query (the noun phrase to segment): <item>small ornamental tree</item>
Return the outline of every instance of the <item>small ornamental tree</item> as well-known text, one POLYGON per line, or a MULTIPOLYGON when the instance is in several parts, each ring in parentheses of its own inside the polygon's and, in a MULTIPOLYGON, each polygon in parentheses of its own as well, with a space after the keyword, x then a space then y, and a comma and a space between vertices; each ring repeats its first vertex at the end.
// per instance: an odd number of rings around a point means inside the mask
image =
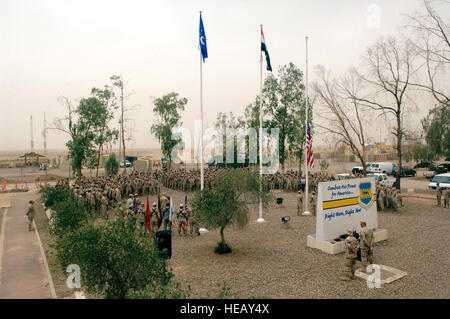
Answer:
POLYGON ((216 249, 216 253, 226 253, 231 252, 231 249, 224 239, 224 229, 230 225, 234 225, 242 229, 248 225, 249 219, 249 209, 247 205, 249 201, 257 201, 260 195, 262 199, 263 207, 267 207, 271 197, 265 187, 262 187, 262 191, 260 194, 259 179, 259 175, 257 171, 232 169, 220 171, 212 180, 214 187, 210 189, 199 190, 194 195, 192 202, 193 210, 198 219, 199 223, 210 229, 220 229, 221 240, 216 249))

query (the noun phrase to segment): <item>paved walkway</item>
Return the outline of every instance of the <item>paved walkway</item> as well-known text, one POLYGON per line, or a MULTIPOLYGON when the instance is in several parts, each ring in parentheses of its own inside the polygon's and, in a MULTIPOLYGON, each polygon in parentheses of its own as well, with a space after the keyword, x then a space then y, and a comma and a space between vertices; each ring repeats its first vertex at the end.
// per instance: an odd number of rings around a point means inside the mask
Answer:
POLYGON ((0 229, 0 299, 11 298, 25 299, 52 298, 47 274, 45 269, 38 238, 36 231, 28 231, 28 220, 25 214, 28 201, 37 198, 37 193, 17 193, 15 194, 4 194, 0 195, 0 214, 2 214, 0 229), (12 205, 8 205, 10 201, 12 205))

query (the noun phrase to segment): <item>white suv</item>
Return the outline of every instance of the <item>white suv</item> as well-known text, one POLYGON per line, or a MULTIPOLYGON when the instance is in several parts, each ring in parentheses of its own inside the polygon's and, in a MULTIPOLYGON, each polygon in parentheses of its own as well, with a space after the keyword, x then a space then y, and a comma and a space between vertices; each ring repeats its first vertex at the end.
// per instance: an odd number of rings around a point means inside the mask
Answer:
POLYGON ((433 189, 435 190, 437 186, 437 183, 439 183, 440 187, 445 188, 449 188, 450 190, 450 173, 445 173, 443 174, 435 175, 429 184, 429 189, 433 189))

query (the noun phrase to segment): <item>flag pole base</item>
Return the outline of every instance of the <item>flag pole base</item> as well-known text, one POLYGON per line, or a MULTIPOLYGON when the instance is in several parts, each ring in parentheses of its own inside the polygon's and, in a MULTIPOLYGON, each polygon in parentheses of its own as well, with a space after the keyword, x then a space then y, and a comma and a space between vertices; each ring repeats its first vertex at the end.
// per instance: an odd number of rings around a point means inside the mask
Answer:
POLYGON ((264 223, 265 221, 262 217, 260 218, 258 218, 257 221, 259 223, 264 223))
POLYGON ((309 216, 312 214, 308 211, 306 211, 301 215, 305 216, 309 216))

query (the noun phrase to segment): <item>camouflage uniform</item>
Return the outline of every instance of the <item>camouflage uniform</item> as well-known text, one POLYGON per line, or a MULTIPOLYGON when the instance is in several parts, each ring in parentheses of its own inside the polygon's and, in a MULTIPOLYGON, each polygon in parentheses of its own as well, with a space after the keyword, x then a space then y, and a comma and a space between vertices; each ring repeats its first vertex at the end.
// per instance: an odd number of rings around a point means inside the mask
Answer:
POLYGON ((441 204, 442 192, 442 188, 438 185, 440 184, 437 184, 436 192, 437 198, 437 206, 439 206, 440 208, 441 204))
MULTIPOLYGON (((177 212, 177 222, 178 234, 181 235, 183 221, 186 217, 187 220, 187 215, 183 206, 183 204, 181 204, 180 207, 177 212)), ((186 234, 186 230, 183 230, 183 233, 186 234)))
POLYGON ((347 230, 347 237, 345 240, 345 244, 346 248, 344 258, 345 256, 345 265, 344 263, 345 268, 343 276, 342 275, 341 280, 346 280, 355 278, 354 277, 355 269, 354 267, 356 263, 357 257, 358 243, 357 239, 353 236, 353 231, 351 230, 347 230))
POLYGON ((152 231, 154 231, 158 230, 161 222, 161 217, 159 212, 157 208, 156 207, 156 203, 153 203, 153 206, 151 210, 150 215, 151 227, 152 231))
POLYGON ((361 271, 366 271, 368 265, 373 263, 373 242, 374 244, 373 232, 372 230, 367 228, 366 224, 363 220, 361 223, 360 239, 361 255, 361 261, 363 266, 363 270, 361 271))
POLYGON ((30 231, 33 230, 32 225, 35 215, 34 202, 32 201, 30 201, 28 206, 26 215, 27 215, 29 223, 29 227, 28 228, 30 231))
POLYGON ((449 206, 450 191, 448 187, 444 189, 443 188, 442 195, 444 206, 444 208, 448 208, 449 206))

